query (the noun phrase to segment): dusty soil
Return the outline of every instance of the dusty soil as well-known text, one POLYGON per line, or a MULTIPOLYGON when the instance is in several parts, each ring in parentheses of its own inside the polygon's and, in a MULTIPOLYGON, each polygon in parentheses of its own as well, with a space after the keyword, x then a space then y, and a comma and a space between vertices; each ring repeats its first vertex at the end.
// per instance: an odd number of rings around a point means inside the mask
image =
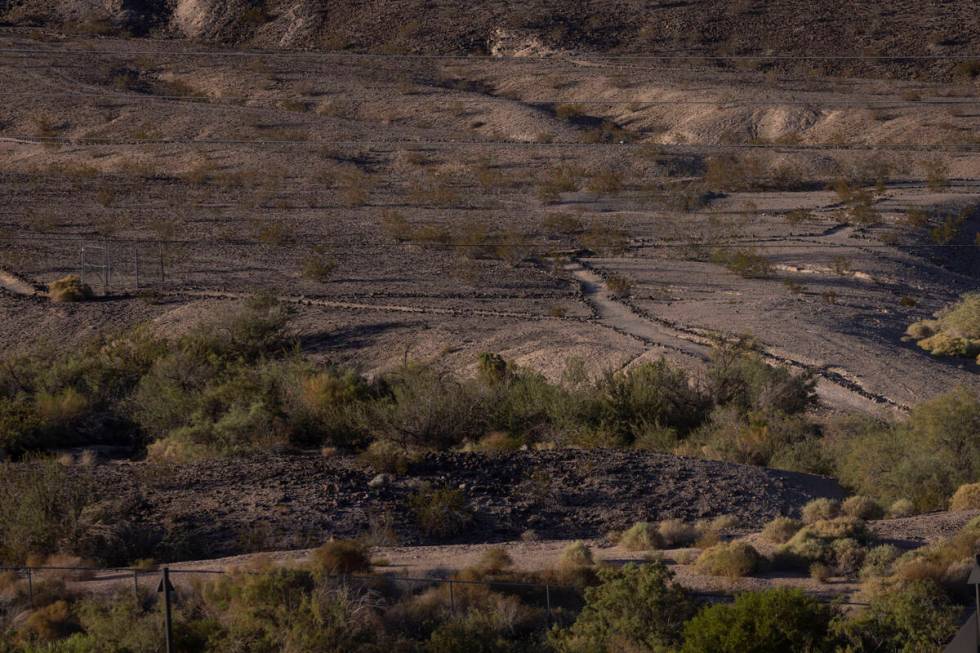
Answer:
POLYGON ((831 409, 895 412, 955 385, 976 385, 975 363, 936 360, 900 339, 905 327, 979 285, 980 251, 972 245, 980 216, 969 209, 980 201, 976 82, 849 79, 704 67, 696 62, 620 67, 589 55, 466 60, 219 50, 178 40, 32 39, 17 30, 1 35, 6 100, 0 111, 0 287, 0 343, 9 349, 80 338, 154 319, 162 332, 177 332, 249 292, 266 289, 298 305, 297 334, 309 352, 372 374, 398 365, 407 357, 470 370, 480 351, 492 350, 557 379, 572 357, 596 372, 664 355, 689 368, 702 366, 713 339, 753 334, 773 362, 818 374, 823 402, 831 409), (701 196, 695 208, 677 206, 685 185, 702 176, 712 156, 747 155, 760 170, 788 169, 796 180, 783 190, 766 187, 701 196), (877 225, 848 224, 839 197, 824 188, 840 175, 863 174, 885 165, 890 173, 874 199, 877 225), (53 308, 32 289, 79 270, 106 300, 85 306, 53 308), (773 266, 768 278, 744 279, 711 258, 712 249, 755 249, 773 266), (578 169, 580 190, 542 199, 541 186, 561 167, 578 169), (967 217, 954 241, 939 247, 928 230, 964 208, 967 217), (336 267, 325 282, 303 277, 303 266, 320 256, 336 267), (926 165, 939 156, 948 168, 948 186, 929 188, 926 165), (613 273, 628 276, 633 284, 629 299, 610 294, 604 282, 613 273), (418 236, 404 240, 383 225, 397 211, 418 236), (619 191, 589 190, 590 180, 609 172, 622 178, 619 191), (934 211, 931 224, 912 229, 905 221, 914 207, 934 211), (585 113, 571 120, 558 117, 559 104, 585 113), (494 234, 488 247, 467 246, 482 233, 494 234), (616 248, 601 244, 621 231, 626 241, 616 248), (810 211, 803 221, 786 219, 795 208, 810 211), (419 236, 442 229, 453 242, 419 236), (617 131, 595 136, 600 123, 617 131))
POLYGON ((745 528, 758 526, 778 515, 796 514, 807 501, 820 496, 841 497, 844 493, 834 481, 823 477, 665 455, 613 450, 568 450, 498 454, 431 453, 412 466, 407 474, 375 488, 368 484, 377 474, 352 458, 278 454, 171 466, 142 463, 113 463, 92 468, 98 487, 110 488, 104 498, 126 517, 115 528, 141 533, 141 540, 158 560, 213 557, 250 551, 297 548, 315 545, 327 539, 379 534, 384 529, 404 543, 434 542, 421 532, 407 502, 424 484, 461 490, 473 520, 455 542, 488 542, 514 540, 529 530, 542 539, 595 538, 642 520, 652 521, 675 517, 689 520, 726 514, 736 515, 745 528))
MULTIPOLYGON (((574 540, 546 540, 542 541, 514 541, 493 543, 414 546, 376 546, 371 551, 376 573, 398 578, 422 579, 443 578, 463 569, 477 565, 488 549, 502 546, 513 561, 515 571, 537 571, 553 568, 558 564, 563 549, 574 540)), ((853 579, 834 577, 820 582, 806 574, 787 572, 766 572, 743 578, 725 579, 699 574, 692 563, 699 549, 673 549, 657 552, 676 575, 678 582, 696 593, 731 593, 777 587, 794 587, 819 596, 842 599, 849 605, 861 605, 860 583, 853 579)), ((933 513, 906 518, 872 521, 869 526, 877 541, 895 544, 904 549, 912 549, 949 536, 980 513, 979 511, 933 513)), ((204 560, 179 562, 168 565, 175 573, 172 577, 178 589, 189 586, 213 572, 261 568, 267 564, 292 566, 305 564, 309 559, 310 549, 271 551, 204 560)), ((131 573, 108 570, 69 583, 73 589, 85 592, 99 592, 130 589, 134 580, 131 573)), ((598 564, 618 565, 632 562, 643 563, 650 553, 625 550, 602 539, 583 539, 598 564)), ((756 534, 740 530, 726 534, 728 538, 745 539, 765 555, 775 548, 756 534)), ((143 587, 153 587, 158 579, 159 573, 146 572, 135 579, 143 587)), ((64 572, 35 572, 35 577, 64 576, 64 572)))

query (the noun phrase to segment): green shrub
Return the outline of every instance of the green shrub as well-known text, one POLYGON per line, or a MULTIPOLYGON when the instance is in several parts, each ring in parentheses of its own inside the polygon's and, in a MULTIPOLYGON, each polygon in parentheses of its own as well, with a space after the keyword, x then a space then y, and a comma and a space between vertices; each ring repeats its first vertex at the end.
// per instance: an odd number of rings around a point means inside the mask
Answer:
POLYGON ((841 512, 843 515, 865 520, 879 519, 883 516, 884 512, 880 505, 873 499, 869 497, 861 495, 855 495, 845 500, 841 505, 841 512))
POLYGON ((694 611, 693 605, 683 588, 673 582, 673 575, 663 562, 657 561, 642 565, 628 564, 621 568, 599 568, 600 585, 585 589, 585 605, 575 621, 570 627, 554 631, 550 639, 555 649, 563 653, 612 653, 628 647, 638 650, 666 651, 680 643, 683 623, 694 611))
POLYGON ((325 248, 321 246, 315 246, 310 254, 304 259, 301 272, 303 278, 322 283, 327 282, 332 276, 336 268, 336 262, 329 258, 325 248))
POLYGON ((889 508, 888 513, 888 518, 902 518, 911 516, 915 514, 915 508, 913 503, 907 499, 902 498, 894 501, 889 508))
POLYGON ((679 519, 668 519, 660 522, 657 527, 658 534, 664 548, 671 548, 687 546, 694 543, 698 536, 698 532, 694 525, 685 522, 679 519))
POLYGON ((619 545, 629 551, 646 551, 661 548, 663 542, 657 530, 656 526, 648 522, 637 522, 623 533, 619 539, 619 545))
POLYGON ((773 543, 782 544, 786 542, 801 529, 803 525, 800 521, 786 517, 778 517, 770 522, 763 528, 762 535, 765 539, 773 543))
POLYGON ((840 505, 837 501, 826 498, 819 498, 810 501, 803 507, 801 513, 804 524, 812 524, 818 521, 829 520, 837 517, 840 513, 840 505))
POLYGON ((683 653, 770 653, 796 651, 808 651, 814 653, 833 650, 832 642, 827 639, 827 631, 834 614, 832 609, 798 589, 772 589, 759 592, 749 592, 738 595, 732 604, 714 604, 703 609, 684 626, 683 653))
POLYGON ((906 585, 901 591, 887 592, 871 600, 870 607, 851 616, 842 615, 835 619, 832 630, 841 640, 846 650, 861 651, 894 651, 906 653, 939 653, 956 630, 959 609, 952 605, 935 585, 925 582, 917 582, 906 585))
POLYGON ((895 546, 887 544, 877 546, 873 547, 867 551, 864 562, 859 574, 862 579, 886 577, 892 573, 892 565, 897 560, 900 555, 900 551, 895 546))
POLYGON ((576 541, 567 545, 562 551, 559 561, 559 567, 565 568, 593 566, 594 562, 593 556, 591 551, 587 545, 580 541, 576 541))
POLYGON ((792 565, 808 566, 811 562, 821 562, 850 570, 860 565, 858 557, 864 554, 854 551, 854 544, 861 546, 869 540, 870 536, 863 521, 848 517, 839 517, 828 520, 820 520, 804 526, 781 547, 778 552, 780 559, 792 565), (837 542, 843 540, 854 541, 841 544, 837 542))
POLYGON ((449 538, 460 534, 473 519, 464 495, 459 489, 423 487, 408 499, 408 505, 421 532, 429 537, 442 538, 449 538))
POLYGON ((975 482, 980 475, 980 441, 974 436, 980 428, 980 397, 972 390, 959 388, 919 404, 913 408, 907 422, 895 425, 871 421, 853 421, 833 433, 831 450, 836 461, 837 476, 845 485, 886 502, 904 498, 911 500, 917 512, 947 508, 949 498, 960 484, 975 482))
POLYGON ((364 573, 371 572, 371 562, 368 547, 359 542, 351 540, 333 540, 325 543, 311 553, 311 566, 316 576, 325 576, 364 573))
POLYGON ((695 567, 699 573, 714 576, 722 576, 730 578, 738 578, 752 574, 757 568, 760 562, 760 557, 754 548, 747 543, 734 541, 736 542, 721 543, 704 550, 695 562, 695 567))
POLYGON ((950 510, 956 511, 969 510, 976 510, 980 509, 980 483, 968 483, 960 486, 955 492, 950 500, 950 510))
POLYGON ((0 563, 21 564, 32 554, 48 554, 56 551, 60 543, 70 543, 80 536, 83 529, 82 515, 85 507, 95 500, 95 489, 92 479, 83 473, 71 473, 54 460, 41 460, 25 465, 0 463, 0 563))
POLYGON ((980 293, 968 293, 957 302, 936 313, 936 319, 919 321, 909 326, 906 332, 908 338, 917 341, 918 346, 936 356, 953 356, 973 358, 980 354, 980 293))
POLYGON ((751 249, 740 249, 718 248, 713 251, 711 258, 712 262, 724 266, 741 277, 749 279, 763 279, 772 276, 772 265, 766 257, 751 249))

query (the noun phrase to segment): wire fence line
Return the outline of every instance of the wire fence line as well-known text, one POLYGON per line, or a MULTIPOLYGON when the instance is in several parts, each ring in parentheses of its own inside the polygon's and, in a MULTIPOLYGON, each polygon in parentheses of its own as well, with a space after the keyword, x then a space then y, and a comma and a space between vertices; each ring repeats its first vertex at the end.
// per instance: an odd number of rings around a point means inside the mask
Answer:
MULTIPOLYGON (((0 566, 0 572, 12 572, 27 580, 29 599, 32 606, 34 601, 34 582, 39 579, 36 572, 53 572, 82 574, 72 582, 82 583, 89 582, 97 583, 132 580, 134 593, 138 596, 141 590, 140 578, 153 577, 163 578, 164 572, 171 577, 182 575, 194 576, 251 575, 261 575, 268 572, 243 569, 182 569, 165 566, 157 569, 144 569, 128 567, 52 566, 25 565, 21 566, 0 566), (111 575, 88 576, 102 573, 111 575)), ((323 576, 344 583, 350 581, 407 583, 413 586, 443 587, 468 586, 484 587, 488 589, 509 588, 540 591, 547 598, 549 611, 551 611, 551 592, 581 593, 582 587, 557 583, 540 583, 506 580, 471 580, 437 576, 402 576, 384 573, 378 574, 336 573, 323 576)), ((867 607, 869 603, 854 601, 843 595, 833 596, 823 593, 809 591, 808 595, 824 603, 857 607, 867 607)), ((714 602, 731 601, 736 597, 737 592, 687 590, 687 594, 698 599, 714 602)))
MULTIPOLYGON (((137 139, 81 138, 14 135, 0 137, 0 142, 31 145, 70 145, 76 147, 92 147, 130 145, 205 145, 272 146, 392 148, 421 147, 516 147, 539 148, 625 148, 629 149, 656 148, 667 154, 674 152, 695 153, 699 151, 762 150, 774 150, 784 152, 829 152, 848 151, 919 152, 935 154, 951 154, 980 152, 980 144, 968 144, 955 147, 905 144, 854 145, 844 144, 813 144, 809 145, 770 143, 702 143, 670 144, 627 141, 589 143, 581 142, 490 140, 419 139, 361 140, 263 139, 137 139)), ((316 127, 320 125, 310 124, 293 127, 316 127)))
POLYGON ((247 49, 225 50, 165 50, 136 49, 128 47, 123 51, 91 48, 54 49, 50 48, 25 48, 7 47, 0 49, 0 54, 15 54, 77 56, 93 55, 122 56, 213 57, 248 58, 262 57, 279 58, 283 57, 323 59, 334 59, 417 60, 428 61, 433 60, 536 63, 542 61, 561 61, 565 59, 579 59, 600 61, 609 60, 618 62, 631 60, 700 61, 704 60, 743 61, 950 61, 966 62, 980 59, 980 54, 933 54, 929 55, 902 53, 881 55, 815 54, 796 55, 776 54, 669 53, 657 53, 651 52, 612 54, 606 53, 564 53, 560 56, 550 57, 529 57, 482 54, 436 54, 355 52, 343 50, 318 51, 302 50, 267 50, 247 49))

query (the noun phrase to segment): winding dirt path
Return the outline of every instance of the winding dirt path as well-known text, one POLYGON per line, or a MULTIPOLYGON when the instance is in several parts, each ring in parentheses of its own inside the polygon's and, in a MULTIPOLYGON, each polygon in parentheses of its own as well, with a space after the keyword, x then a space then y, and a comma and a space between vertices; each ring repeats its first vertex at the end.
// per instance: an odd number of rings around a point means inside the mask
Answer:
MULTIPOLYGON (((620 332, 631 336, 651 347, 660 348, 703 363, 708 360, 713 342, 731 339, 725 334, 674 325, 665 320, 659 319, 616 298, 602 277, 579 260, 565 267, 580 284, 585 299, 590 305, 598 322, 620 332)), ((770 347, 764 347, 762 353, 767 362, 810 372, 817 376, 817 393, 822 399, 837 405, 845 405, 863 412, 878 412, 882 406, 908 412, 909 407, 881 394, 868 390, 856 375, 843 369, 815 365, 770 347)))

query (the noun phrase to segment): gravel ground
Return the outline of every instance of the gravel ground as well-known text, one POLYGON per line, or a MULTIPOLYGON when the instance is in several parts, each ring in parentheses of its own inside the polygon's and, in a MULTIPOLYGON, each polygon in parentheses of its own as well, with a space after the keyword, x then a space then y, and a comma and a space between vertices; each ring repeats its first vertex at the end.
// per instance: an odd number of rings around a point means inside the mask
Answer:
POLYGON ((123 507, 130 520, 114 526, 142 533, 158 559, 206 558, 262 550, 301 548, 317 545, 330 537, 353 537, 380 530, 379 524, 390 526, 402 544, 439 542, 420 533, 406 503, 422 484, 460 489, 472 512, 472 522, 461 535, 447 542, 488 542, 514 540, 530 529, 543 539, 595 538, 638 521, 677 517, 689 520, 726 514, 736 515, 744 528, 757 527, 777 515, 797 514, 801 506, 817 496, 841 497, 844 493, 832 479, 761 468, 632 451, 598 450, 566 450, 493 455, 456 453, 430 454, 412 466, 408 473, 376 488, 370 483, 375 474, 353 458, 275 454, 172 466, 126 463, 103 464, 92 468, 100 487, 109 488, 104 499, 123 507))

